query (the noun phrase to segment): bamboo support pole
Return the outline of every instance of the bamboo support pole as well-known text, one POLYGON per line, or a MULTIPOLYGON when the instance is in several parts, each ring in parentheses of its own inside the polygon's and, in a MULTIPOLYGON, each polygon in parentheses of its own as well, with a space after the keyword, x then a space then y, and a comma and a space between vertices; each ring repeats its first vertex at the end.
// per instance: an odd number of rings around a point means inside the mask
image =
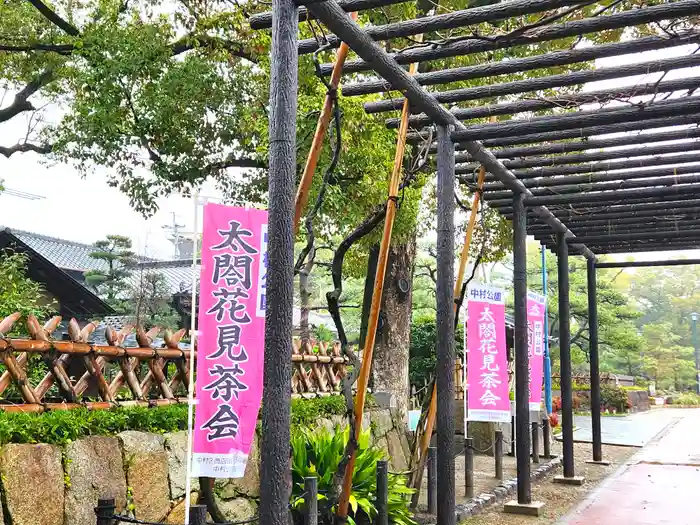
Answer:
POLYGON ((46 353, 53 350, 63 354, 87 355, 93 352, 95 356, 101 356, 113 358, 132 357, 148 360, 160 357, 168 359, 184 359, 183 350, 166 348, 155 350, 150 347, 127 347, 103 345, 93 345, 86 343, 66 341, 48 341, 17 339, 0 339, 0 351, 13 350, 18 352, 41 353, 46 353))
POLYGON ((9 352, 6 351, 0 355, 0 361, 6 366, 7 370, 17 385, 24 400, 28 403, 38 403, 39 401, 36 394, 27 381, 27 375, 25 372, 23 367, 19 365, 15 357, 9 352))
MULTIPOLYGON (((408 130, 408 121, 410 113, 410 103, 406 98, 402 110, 402 124, 399 129, 392 173, 390 179, 384 228, 378 257, 372 298, 367 328, 367 333, 355 400, 355 434, 354 439, 358 439, 362 428, 362 420, 366 395, 371 369, 372 359, 383 293, 383 287, 397 206, 398 194, 408 130)), ((345 469, 344 478, 336 515, 339 520, 347 519, 350 494, 352 487, 352 480, 357 450, 353 450, 345 469)), ((409 75, 415 75, 419 64, 410 64, 409 69, 409 75)))
MULTIPOLYGON (((455 313, 458 307, 457 301, 460 297, 472 239, 475 226, 481 192, 484 182, 486 172, 482 165, 479 172, 477 186, 477 190, 474 194, 471 207, 464 245, 461 253, 459 266, 456 278, 454 291, 455 303, 455 313)), ((420 444, 420 448, 417 459, 415 451, 411 459, 416 462, 416 467, 412 474, 412 478, 409 486, 416 488, 421 486, 425 461, 427 457, 427 452, 431 439, 437 411, 437 390, 436 385, 434 383, 431 394, 431 400, 426 418, 425 429, 421 435, 420 444)), ((412 503, 413 506, 417 505, 417 496, 412 503)), ((465 386, 465 396, 466 394, 466 384, 465 386)))
MULTIPOLYGON (((328 91, 325 96, 323 107, 319 116, 316 128, 296 195, 295 202, 294 233, 297 234, 302 214, 308 201, 312 181, 322 149, 324 139, 333 113, 334 95, 328 91)), ((349 46, 342 42, 337 53, 335 62, 329 84, 334 89, 338 89, 343 69, 349 50, 349 46)), ((357 11, 350 14, 353 21, 357 20, 357 11)))

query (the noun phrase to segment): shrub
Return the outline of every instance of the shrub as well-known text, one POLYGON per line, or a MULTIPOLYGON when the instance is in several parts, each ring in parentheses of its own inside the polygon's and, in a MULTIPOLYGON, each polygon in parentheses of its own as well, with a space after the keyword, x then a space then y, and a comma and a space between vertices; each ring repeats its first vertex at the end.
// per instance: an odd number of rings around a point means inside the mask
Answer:
POLYGON ((560 411, 562 407, 562 403, 561 398, 560 396, 557 396, 553 398, 552 403, 552 411, 556 413, 560 411))
POLYGON ((604 408, 609 409, 614 409, 619 412, 624 412, 627 407, 627 403, 628 399, 626 391, 615 385, 601 385, 601 403, 604 408))
MULTIPOLYGON (((302 511, 305 506, 304 477, 317 476, 318 482, 319 524, 331 525, 338 502, 327 496, 335 492, 334 478, 348 441, 349 427, 342 431, 338 428, 332 433, 326 429, 313 432, 306 430, 295 432, 292 438, 292 478, 293 484, 291 501, 295 523, 303 523, 303 515, 302 511)), ((359 524, 372 524, 377 514, 376 504, 376 464, 384 455, 382 450, 369 444, 370 435, 369 430, 361 434, 353 473, 348 522, 352 525, 359 524)), ((389 474, 389 521, 397 525, 417 525, 408 508, 407 497, 415 491, 406 487, 404 476, 389 474)))
POLYGON ((553 413, 549 415, 549 417, 550 427, 553 429, 559 426, 559 421, 558 414, 554 413, 553 413))
MULTIPOLYGON (((430 381, 434 373, 436 362, 437 328, 435 316, 420 316, 412 320, 409 352, 410 356, 409 367, 409 383, 417 389, 423 388, 424 384, 430 381)), ((462 355, 463 345, 463 325, 461 322, 455 331, 455 350, 457 356, 462 355)))
POLYGON ((684 405, 700 405, 700 397, 697 393, 687 392, 677 396, 673 400, 673 404, 684 405))

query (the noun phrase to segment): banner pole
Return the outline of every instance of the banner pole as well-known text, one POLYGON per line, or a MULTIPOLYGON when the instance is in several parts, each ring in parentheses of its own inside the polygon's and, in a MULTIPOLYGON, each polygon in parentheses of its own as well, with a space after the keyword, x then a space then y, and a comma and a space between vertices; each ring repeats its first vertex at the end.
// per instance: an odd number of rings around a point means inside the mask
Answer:
POLYGON ((552 413, 552 391, 551 368, 551 361, 549 349, 548 313, 547 290, 546 250, 543 244, 541 248, 542 286, 545 299, 544 328, 544 365, 545 399, 546 411, 548 415, 552 413))
POLYGON ((185 514, 185 525, 189 525, 189 512, 191 505, 191 482, 193 447, 193 427, 194 405, 194 391, 196 324, 197 284, 197 264, 198 242, 198 204, 199 194, 196 188, 193 192, 194 213, 193 222, 193 232, 192 236, 193 244, 191 294, 191 316, 190 339, 188 392, 188 423, 186 463, 185 514))

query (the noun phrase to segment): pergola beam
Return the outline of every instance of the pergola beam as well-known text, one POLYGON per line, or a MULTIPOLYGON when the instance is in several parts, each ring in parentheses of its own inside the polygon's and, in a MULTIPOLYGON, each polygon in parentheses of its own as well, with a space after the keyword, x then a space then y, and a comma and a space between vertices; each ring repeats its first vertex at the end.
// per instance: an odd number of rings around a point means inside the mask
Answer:
MULTIPOLYGON (((548 89, 567 87, 593 82, 668 71, 697 66, 700 62, 700 55, 689 55, 659 60, 573 72, 496 84, 436 92, 435 99, 446 104, 487 99, 509 95, 538 92, 548 89)), ((484 105, 477 108, 456 108, 451 111, 460 120, 464 121, 494 115, 500 115, 549 109, 554 107, 565 108, 593 102, 604 102, 620 98, 626 98, 648 94, 669 92, 697 87, 698 78, 669 81, 664 87, 659 83, 652 83, 639 86, 631 85, 589 93, 573 94, 550 99, 536 98, 532 100, 492 106, 484 105)), ((400 98, 387 101, 365 103, 365 110, 370 113, 395 110, 400 98)), ((417 115, 410 118, 409 123, 414 128, 428 125, 432 122, 427 115, 417 115)), ((386 120, 386 126, 391 129, 395 129, 399 126, 396 118, 386 120)))
MULTIPOLYGON (((585 194, 589 192, 630 189, 665 187, 674 186, 680 184, 685 184, 700 183, 700 174, 682 175, 673 175, 665 177, 660 177, 650 172, 646 178, 634 180, 628 179, 614 180, 616 181, 565 185, 558 186, 554 189, 546 187, 537 187, 530 190, 534 196, 560 195, 575 194, 585 194)), ((500 191, 484 193, 483 198, 486 202, 497 201, 500 199, 506 199, 512 196, 512 192, 505 190, 500 191)), ((700 165, 696 168, 700 171, 700 165)))
POLYGON ((594 246, 613 245, 623 242, 655 240, 688 239, 697 239, 700 243, 700 230, 695 229, 686 231, 658 231, 636 232, 602 235, 587 235, 579 237, 566 239, 569 244, 590 244, 594 246))
POLYGON ((599 269, 626 268, 647 267, 679 266, 680 265, 700 265, 700 259, 672 259, 668 260, 644 261, 622 261, 598 262, 595 266, 599 269))
MULTIPOLYGON (((616 133, 638 131, 676 126, 693 125, 697 126, 700 121, 700 117, 695 114, 687 114, 673 117, 661 118, 638 122, 624 122, 603 126, 585 127, 559 131, 523 134, 519 136, 497 139, 481 140, 482 144, 487 147, 508 147, 525 144, 550 142, 571 139, 585 139, 589 137, 616 133)), ((419 132, 409 133, 406 141, 413 144, 427 140, 428 130, 419 132)), ((462 150, 457 143, 456 148, 462 150)))
MULTIPOLYGON (((549 157, 535 157, 526 159, 510 160, 502 160, 503 164, 510 169, 527 169, 572 164, 583 164, 596 161, 629 159, 635 157, 662 155, 700 150, 700 141, 686 142, 612 150, 601 151, 583 154, 561 155, 549 157)), ((478 164, 463 165, 463 168, 472 170, 478 168, 478 164)), ((458 155, 456 161, 459 162, 464 155, 458 155)))
MULTIPOLYGON (((694 0, 681 0, 676 2, 626 11, 609 15, 569 21, 564 23, 535 28, 529 33, 492 40, 472 39, 456 40, 437 47, 428 46, 402 50, 387 56, 397 64, 408 64, 512 47, 550 41, 608 30, 616 29, 700 14, 700 5, 694 0)), ((349 61, 344 68, 344 73, 353 73, 376 70, 373 63, 363 60, 349 61)), ((324 64, 321 68, 322 73, 331 72, 331 64, 324 64)), ((391 78, 386 80, 395 87, 391 78)), ((421 27, 419 33, 424 31, 421 27)), ((343 35, 337 35, 342 39, 343 35)))
MULTIPOLYGON (((553 211, 559 218, 563 213, 578 212, 583 217, 588 218, 594 215, 597 217, 602 215, 607 210, 615 210, 616 213, 626 205, 641 205, 661 204, 668 203, 668 209, 679 208, 678 202, 683 201, 696 201, 700 199, 700 194, 694 193, 682 194, 666 196, 662 199, 659 199, 655 196, 633 197, 628 197, 622 202, 611 202, 605 201, 598 205, 588 202, 584 202, 582 207, 576 208, 576 203, 567 202, 562 204, 565 208, 558 208, 553 206, 553 211)), ((511 204, 503 200, 490 202, 489 207, 497 210, 506 217, 511 216, 513 212, 511 204)), ((630 216, 634 215, 627 210, 621 216, 630 216)))
MULTIPOLYGON (((338 0, 338 3, 345 12, 355 12, 407 2, 407 0, 338 0)), ((249 20, 250 27, 255 30, 272 28, 272 11, 252 15, 249 20)), ((314 15, 308 11, 306 7, 300 7, 298 11, 298 16, 299 22, 316 19, 314 15)), ((314 2, 297 1, 297 5, 309 4, 314 2)), ((333 64, 327 74, 331 73, 333 64)))
MULTIPOLYGON (((458 11, 429 16, 366 28, 364 33, 375 41, 381 41, 447 30, 460 28, 480 23, 498 21, 513 17, 537 13, 570 5, 579 5, 586 4, 590 0, 512 0, 502 3, 486 5, 458 11)), ((319 47, 319 42, 314 38, 299 41, 298 50, 300 54, 314 53, 319 47)), ((332 33, 326 36, 323 45, 334 49, 340 45, 341 39, 332 33)))
POLYGON ((453 132, 452 137, 453 141, 466 141, 480 139, 502 138, 537 132, 556 131, 603 125, 622 122, 636 122, 663 117, 671 117, 680 115, 695 114, 700 113, 700 97, 688 97, 680 99, 675 99, 630 107, 629 106, 568 113, 556 116, 535 117, 525 120, 513 120, 500 123, 475 125, 453 132))
MULTIPOLYGON (((618 162, 602 162, 583 165, 548 167, 535 170, 516 170, 512 172, 528 187, 557 186, 578 181, 602 182, 613 180, 621 180, 659 176, 690 174, 700 171, 700 165, 689 163, 700 161, 700 154, 685 155, 667 156, 633 159, 622 159, 618 162), (652 168, 659 168, 652 170, 634 168, 652 168), (682 164, 677 165, 673 162, 682 164)), ((503 189, 492 182, 484 186, 489 191, 503 189)), ((460 174, 472 172, 459 167, 460 174)), ((491 181, 495 178, 490 177, 491 181)))
POLYGON ((619 190, 600 192, 594 192, 582 194, 564 195, 536 196, 530 197, 526 199, 526 206, 545 206, 559 204, 572 204, 590 202, 605 202, 624 201, 629 198, 641 198, 645 197, 660 198, 669 196, 678 198, 687 196, 696 198, 700 197, 700 184, 683 184, 667 187, 644 189, 639 189, 619 190))
MULTIPOLYGON (((434 121, 444 125, 452 125, 458 130, 466 127, 443 107, 414 80, 409 74, 354 23, 334 1, 327 1, 309 6, 310 10, 331 30, 346 42, 360 56, 369 62, 375 71, 401 90, 411 103, 430 116, 434 121)), ((489 171, 496 176, 510 189, 523 192, 527 196, 531 195, 529 190, 497 159, 477 141, 463 141, 463 147, 489 171)), ((534 211, 556 230, 566 236, 574 235, 559 220, 544 207, 534 207, 534 211)), ((594 257, 591 252, 583 247, 582 252, 587 258, 594 257)), ((697 7, 700 13, 700 2, 697 7)))
MULTIPOLYGON (((696 31, 688 31, 678 35, 666 36, 650 36, 626 42, 611 43, 559 51, 554 51, 550 53, 496 62, 447 69, 418 74, 414 77, 420 85, 436 85, 528 71, 545 68, 557 67, 609 57, 660 49, 664 49, 694 43, 700 43, 700 33, 696 31)), ((343 96, 356 96, 390 91, 391 85, 383 79, 346 84, 343 88, 343 96)), ((324 65, 321 70, 325 72, 328 65, 324 65)))
POLYGON ((692 243, 684 242, 677 243, 669 242, 661 242, 653 244, 629 244, 598 246, 592 250, 597 254, 630 253, 648 252, 661 251, 673 251, 678 250, 682 251, 700 249, 700 240, 692 243))

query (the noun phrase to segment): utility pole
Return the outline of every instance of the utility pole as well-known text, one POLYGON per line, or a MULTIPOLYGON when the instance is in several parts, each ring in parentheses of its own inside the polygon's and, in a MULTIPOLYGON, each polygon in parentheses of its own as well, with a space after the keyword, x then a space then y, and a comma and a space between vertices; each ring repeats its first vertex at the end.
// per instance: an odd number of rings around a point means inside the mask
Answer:
POLYGON ((180 240, 182 232, 181 229, 185 226, 182 224, 177 224, 177 217, 175 212, 172 212, 172 224, 161 226, 165 230, 171 232, 172 236, 172 240, 174 244, 174 258, 178 260, 180 253, 180 240))

